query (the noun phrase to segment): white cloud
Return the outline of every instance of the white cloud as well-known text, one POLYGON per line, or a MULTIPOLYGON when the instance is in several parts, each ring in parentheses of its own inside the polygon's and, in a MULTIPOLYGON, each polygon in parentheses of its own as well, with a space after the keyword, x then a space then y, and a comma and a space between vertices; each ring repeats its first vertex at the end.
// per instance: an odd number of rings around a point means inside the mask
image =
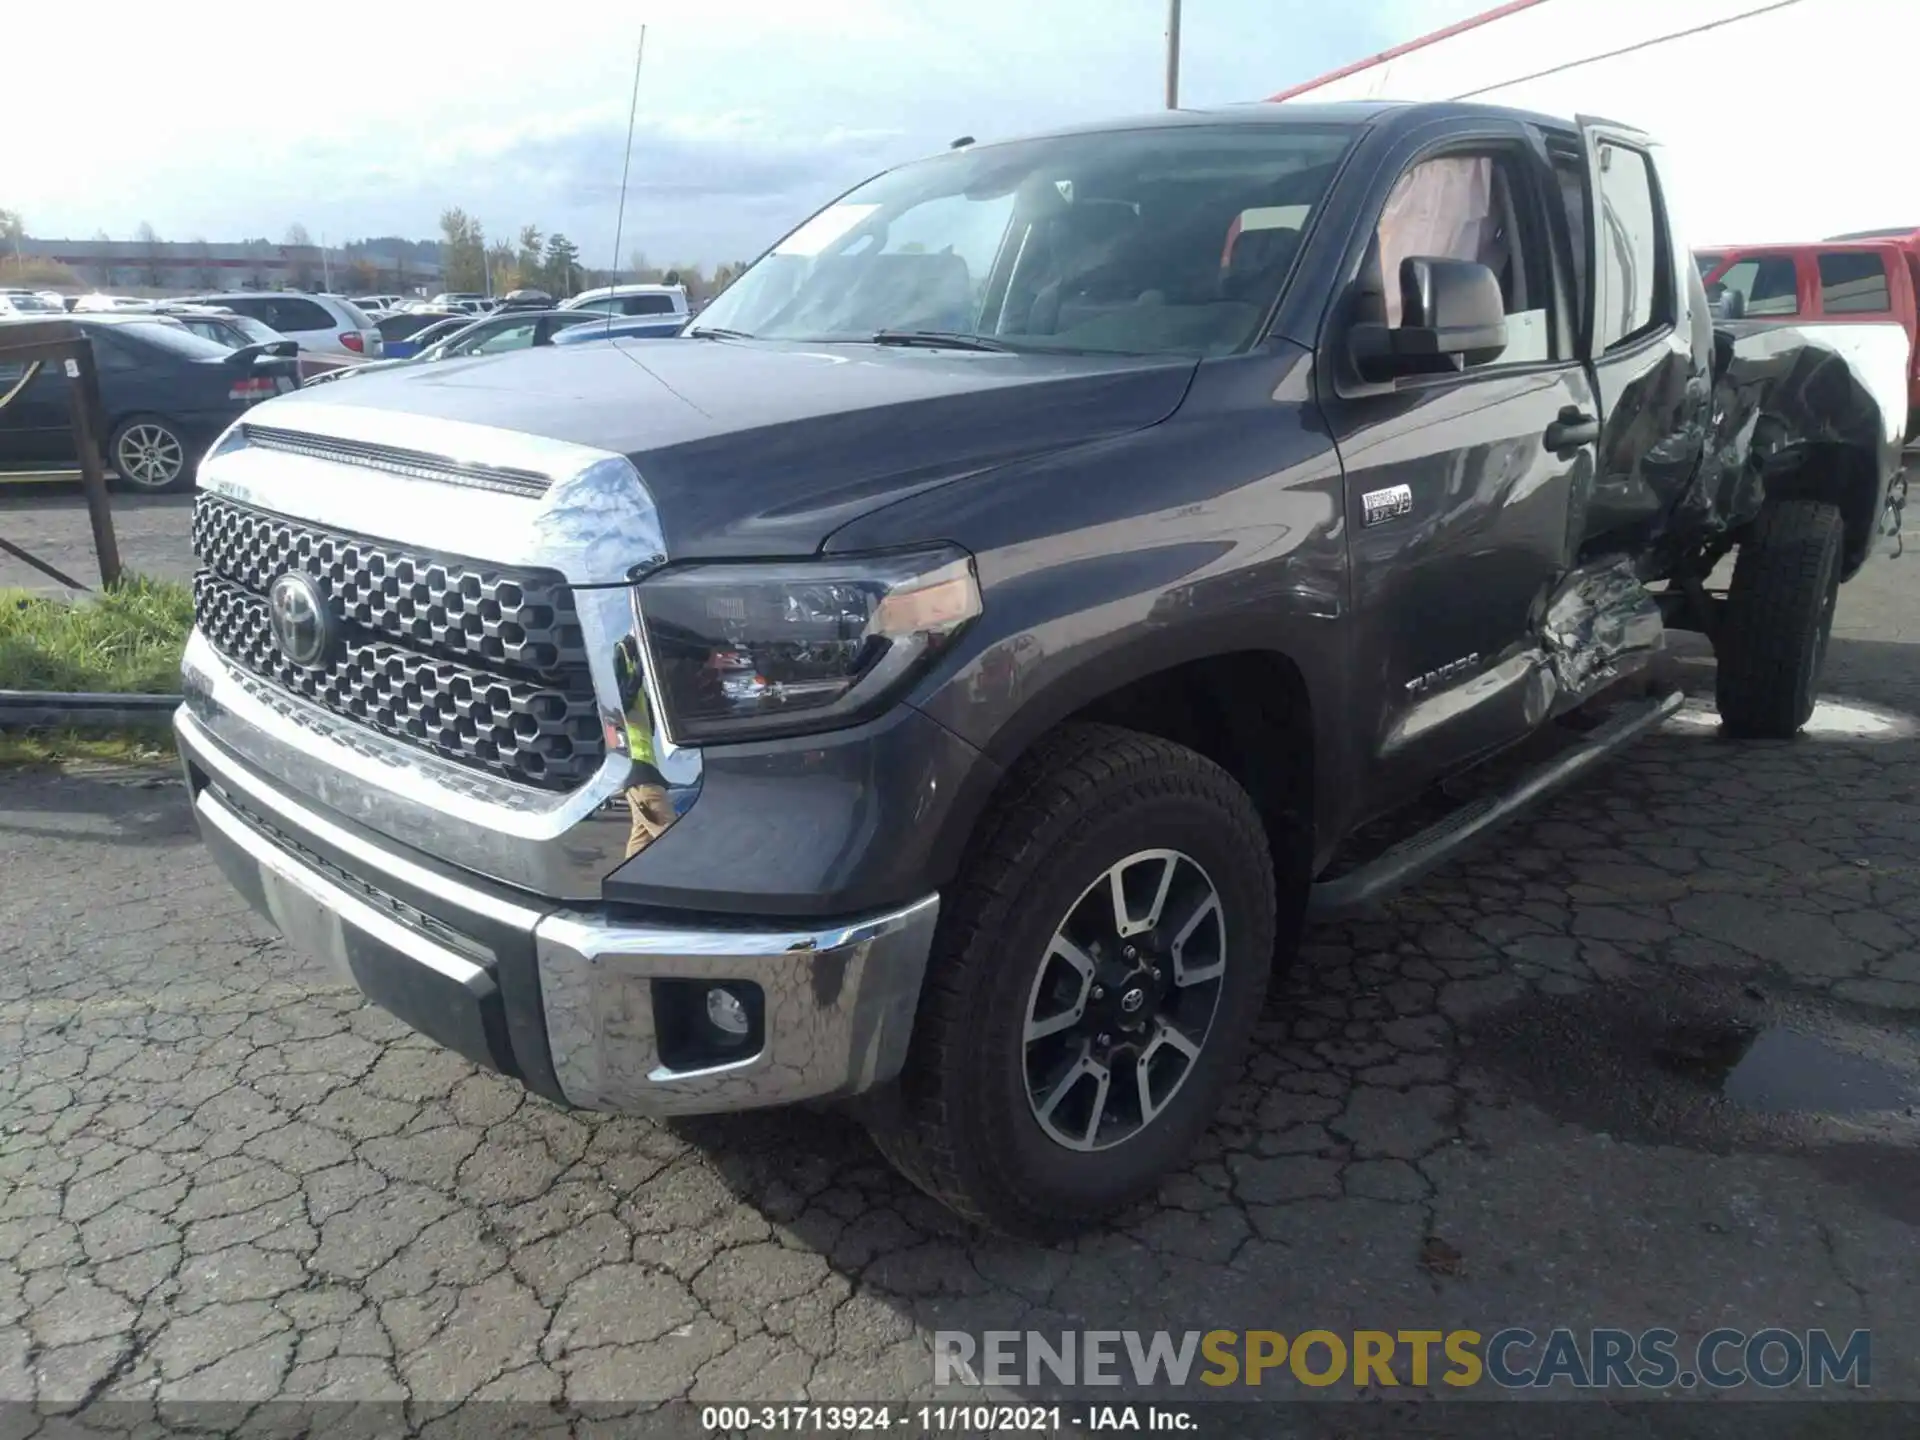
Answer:
MULTIPOLYGON (((230 0, 186 0, 142 9, 120 0, 89 41, 76 41, 70 11, 21 5, 7 20, 8 53, 69 56, 84 45, 85 94, 76 100, 72 64, 14 65, 6 72, 10 111, 31 117, 36 143, 8 147, 0 204, 21 210, 36 235, 130 234, 145 219, 167 237, 277 235, 296 219, 316 234, 433 233, 440 209, 458 203, 501 231, 529 222, 566 230, 591 252, 610 248, 639 23, 649 23, 628 209, 629 243, 683 258, 732 258, 759 248, 822 201, 888 163, 941 148, 962 132, 986 138, 1159 105, 1165 0, 707 0, 699 7, 624 0, 574 0, 561 10, 500 12, 450 0, 332 0, 323 17, 293 6, 236 11, 230 0)), ((1253 99, 1397 39, 1368 14, 1326 13, 1316 0, 1200 0, 1187 6, 1183 98, 1201 104, 1253 99)))

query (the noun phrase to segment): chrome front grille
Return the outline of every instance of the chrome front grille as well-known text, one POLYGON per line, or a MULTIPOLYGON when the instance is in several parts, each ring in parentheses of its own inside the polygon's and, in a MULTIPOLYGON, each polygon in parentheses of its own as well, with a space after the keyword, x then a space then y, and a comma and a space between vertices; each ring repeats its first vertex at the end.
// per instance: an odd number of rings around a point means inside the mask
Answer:
POLYGON ((195 619, 213 646, 234 663, 293 695, 462 763, 547 789, 572 789, 585 782, 603 761, 604 744, 572 594, 558 573, 496 566, 466 558, 415 550, 262 512, 211 493, 197 501, 193 527, 194 549, 205 567, 195 579, 195 619), (344 640, 317 667, 298 666, 281 653, 273 638, 266 595, 276 577, 296 569, 319 582, 344 640))

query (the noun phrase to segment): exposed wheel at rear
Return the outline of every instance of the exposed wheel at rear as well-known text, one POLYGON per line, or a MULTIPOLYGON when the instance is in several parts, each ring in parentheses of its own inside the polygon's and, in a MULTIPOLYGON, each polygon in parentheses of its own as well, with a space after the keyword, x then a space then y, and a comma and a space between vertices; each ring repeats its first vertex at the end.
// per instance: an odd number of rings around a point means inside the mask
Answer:
POLYGON ((1252 801, 1225 771, 1189 749, 1133 731, 1089 725, 1064 728, 1019 764, 945 903, 907 1065, 896 1091, 867 1112, 878 1143, 912 1180, 968 1218, 1011 1233, 1042 1237, 1070 1231, 1147 1193, 1203 1132, 1243 1057, 1271 972, 1275 929, 1274 877, 1267 839, 1252 801))
POLYGON ((177 490, 192 482, 192 454, 177 427, 162 417, 140 416, 121 422, 109 440, 106 462, 126 488, 151 493, 177 490))
POLYGON ((1727 732, 1745 738, 1790 738, 1808 721, 1816 701, 1837 603, 1845 535, 1840 511, 1831 504, 1799 499, 1767 503, 1740 545, 1723 624, 1716 638, 1718 709, 1727 732))

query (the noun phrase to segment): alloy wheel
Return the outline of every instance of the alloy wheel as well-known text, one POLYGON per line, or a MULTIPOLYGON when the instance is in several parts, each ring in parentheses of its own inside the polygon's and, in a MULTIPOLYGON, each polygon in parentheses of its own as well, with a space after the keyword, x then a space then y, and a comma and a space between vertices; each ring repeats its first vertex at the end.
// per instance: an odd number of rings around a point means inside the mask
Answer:
POLYGON ((143 489, 163 489, 176 481, 185 465, 185 452, 180 440, 164 426, 147 421, 128 426, 121 434, 115 449, 115 471, 128 483, 143 489))
POLYGON ((1225 973, 1226 921, 1218 891, 1202 866, 1181 851, 1156 849, 1136 852, 1115 863, 1081 894, 1056 928, 1030 988, 1022 1037, 1025 1087, 1032 1115, 1046 1136, 1065 1148, 1085 1152, 1108 1149, 1135 1137, 1164 1112, 1194 1070, 1215 1022, 1225 973))

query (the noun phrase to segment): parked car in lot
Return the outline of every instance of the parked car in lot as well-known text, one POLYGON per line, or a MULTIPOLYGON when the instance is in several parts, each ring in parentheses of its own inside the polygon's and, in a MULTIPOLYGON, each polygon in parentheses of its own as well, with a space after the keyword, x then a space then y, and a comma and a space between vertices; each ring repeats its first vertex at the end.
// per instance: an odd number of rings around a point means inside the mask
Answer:
POLYGON ((306 383, 316 384, 413 365, 474 356, 500 354, 557 343, 562 331, 590 326, 597 317, 562 311, 505 311, 475 320, 463 316, 410 357, 388 359, 311 377, 306 383))
POLYGON ((143 298, 95 292, 90 292, 75 299, 71 309, 75 313, 149 312, 154 302, 143 298))
POLYGON ((1890 238, 1848 238, 1800 245, 1712 246, 1695 251, 1695 260, 1717 313, 1727 318, 1820 328, 1828 343, 1841 346, 1859 343, 1878 345, 1887 325, 1897 325, 1907 338, 1907 439, 1920 438, 1920 245, 1913 244, 1920 236, 1908 236, 1906 242, 1890 238))
POLYGON ((608 286, 588 290, 561 302, 561 308, 591 310, 612 315, 639 316, 686 316, 688 307, 684 286, 634 283, 608 286))
POLYGON ((563 1105, 667 1115, 848 1098, 899 1169, 970 1221, 1052 1236, 1145 1196, 1203 1133, 1242 1065, 1276 962, 1293 960, 1304 917, 1365 907, 1657 726, 1680 705, 1651 664, 1671 626, 1710 637, 1721 721, 1732 736, 1792 737, 1813 711, 1839 587, 1868 560, 1898 462, 1906 377, 1898 327, 1856 346, 1746 320, 1715 329, 1655 144, 1627 127, 1473 104, 1344 103, 1181 112, 946 152, 861 184, 772 248, 671 345, 579 344, 308 389, 265 405, 206 462, 195 536, 204 566, 175 730, 202 836, 227 875, 285 933, 420 1031, 563 1105), (1413 803, 1441 792, 1461 807, 1439 817, 1413 803))
POLYGON ((403 304, 406 297, 395 294, 375 294, 350 297, 353 303, 364 313, 375 316, 397 309, 403 304))
MULTIPOLYGON (((105 428, 103 461, 125 488, 156 493, 190 486, 195 463, 217 435, 252 405, 296 387, 295 345, 287 339, 235 348, 203 338, 167 316, 87 313, 68 317, 92 343, 105 428)), ((67 376, 58 366, 0 360, 0 472, 66 469, 75 465, 67 376)))
POLYGON ((210 340, 236 348, 257 344, 271 344, 287 339, 255 319, 215 307, 162 303, 154 306, 154 313, 170 318, 191 332, 210 340))
POLYGON ((591 317, 586 323, 575 324, 554 339, 554 343, 569 345, 616 339, 652 339, 671 338, 681 334, 688 324, 687 316, 605 316, 590 311, 591 317))
POLYGON ((0 289, 0 317, 18 315, 56 315, 64 313, 64 306, 54 301, 50 301, 38 292, 22 289, 0 289))
POLYGON ((189 303, 223 308, 259 321, 286 338, 294 340, 302 351, 348 359, 378 359, 383 353, 381 336, 373 321, 346 300, 335 297, 287 292, 231 292, 192 297, 189 303))
POLYGON ((550 310, 556 308, 553 298, 547 291, 531 288, 520 288, 509 292, 498 301, 498 310, 550 310))
POLYGON ((428 331, 436 331, 438 336, 443 336, 470 322, 472 317, 457 313, 421 310, 396 312, 379 318, 375 323, 382 335, 383 359, 392 360, 409 358, 423 348, 422 342, 428 331))

